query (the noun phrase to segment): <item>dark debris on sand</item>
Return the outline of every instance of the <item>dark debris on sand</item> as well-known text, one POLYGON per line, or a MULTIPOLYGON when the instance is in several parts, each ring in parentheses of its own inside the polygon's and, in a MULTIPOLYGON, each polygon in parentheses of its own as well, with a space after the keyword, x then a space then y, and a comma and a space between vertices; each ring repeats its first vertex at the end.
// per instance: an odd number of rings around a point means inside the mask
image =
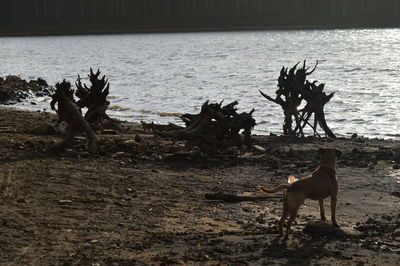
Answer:
MULTIPOLYGON (((122 123, 123 130, 118 132, 98 132, 100 153, 90 156, 86 150, 87 140, 80 136, 72 148, 60 153, 51 152, 51 147, 63 137, 56 134, 41 134, 34 130, 41 123, 56 123, 56 116, 46 113, 17 111, 10 108, 1 108, 0 116, 0 264, 27 265, 164 265, 169 264, 194 265, 338 265, 400 265, 400 197, 396 192, 400 191, 400 172, 394 169, 399 142, 367 139, 361 142, 350 139, 338 139, 333 142, 323 139, 298 139, 276 136, 253 136, 254 149, 243 154, 206 155, 198 151, 188 151, 179 143, 172 143, 145 131, 138 124, 122 123), (277 236, 276 223, 282 212, 282 201, 278 196, 265 201, 244 201, 233 203, 205 199, 205 193, 227 193, 258 196, 256 185, 271 187, 286 182, 288 175, 303 176, 312 172, 318 164, 316 153, 319 146, 336 146, 345 152, 338 165, 340 190, 338 195, 337 218, 344 232, 359 232, 354 234, 336 236, 329 233, 304 230, 307 225, 319 219, 318 203, 309 201, 301 208, 290 239, 285 241, 277 236)), ((325 211, 330 219, 329 199, 325 211)))

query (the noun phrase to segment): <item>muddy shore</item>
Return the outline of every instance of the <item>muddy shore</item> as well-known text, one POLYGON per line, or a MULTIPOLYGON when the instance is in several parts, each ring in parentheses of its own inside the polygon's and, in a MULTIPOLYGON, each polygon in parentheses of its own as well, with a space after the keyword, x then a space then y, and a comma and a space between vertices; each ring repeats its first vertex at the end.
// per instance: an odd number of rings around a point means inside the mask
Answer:
POLYGON ((39 97, 48 96, 55 91, 53 89, 44 79, 40 78, 36 80, 32 80, 28 81, 21 78, 17 76, 10 75, 4 78, 0 76, 0 105, 11 105, 29 99, 33 97, 39 97))
MULTIPOLYGON (((122 132, 99 132, 101 152, 93 157, 86 152, 86 138, 80 137, 73 148, 62 153, 53 153, 50 148, 61 140, 61 136, 38 131, 38 126, 44 122, 55 123, 56 117, 50 113, 21 111, 0 106, 0 265, 221 265, 260 265, 400 265, 400 170, 399 141, 358 138, 330 140, 309 138, 302 140, 276 136, 254 136, 255 144, 265 149, 237 156, 210 156, 173 150, 161 156, 150 151, 153 144, 165 145, 159 140, 136 124, 124 123, 122 132), (319 211, 317 202, 309 201, 301 208, 289 240, 285 242, 277 236, 276 223, 283 209, 280 194, 262 201, 247 201, 236 203, 205 200, 205 193, 222 192, 260 196, 256 189, 257 184, 269 187, 286 182, 288 175, 299 177, 310 173, 318 164, 316 153, 318 147, 327 145, 341 148, 345 154, 338 164, 339 188, 337 217, 342 229, 341 233, 320 232, 313 230, 303 230, 307 224, 319 220, 319 211)), ((330 220, 329 200, 325 200, 327 216, 330 220)))

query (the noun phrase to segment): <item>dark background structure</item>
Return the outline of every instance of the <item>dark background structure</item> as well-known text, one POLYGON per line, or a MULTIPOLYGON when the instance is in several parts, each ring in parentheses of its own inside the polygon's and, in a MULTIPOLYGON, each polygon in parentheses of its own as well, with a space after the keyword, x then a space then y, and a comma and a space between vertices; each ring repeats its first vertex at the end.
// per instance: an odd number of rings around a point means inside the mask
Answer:
POLYGON ((396 0, 2 0, 0 6, 0 34, 7 35, 81 33, 143 32, 236 29, 278 28, 370 27, 400 26, 400 1, 396 0))

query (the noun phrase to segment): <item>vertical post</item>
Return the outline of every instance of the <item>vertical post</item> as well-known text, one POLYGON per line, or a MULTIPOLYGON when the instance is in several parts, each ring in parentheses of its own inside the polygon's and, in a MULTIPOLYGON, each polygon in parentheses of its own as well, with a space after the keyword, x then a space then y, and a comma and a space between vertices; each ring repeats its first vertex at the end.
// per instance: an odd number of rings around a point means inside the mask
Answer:
POLYGON ((331 17, 334 17, 336 12, 335 11, 335 2, 334 0, 330 0, 330 13, 331 17))
POLYGON ((84 17, 85 19, 84 8, 84 1, 82 0, 80 2, 79 0, 80 6, 80 17, 81 21, 79 22, 83 23, 85 21, 84 17))
POLYGON ((68 21, 71 22, 73 21, 73 2, 72 0, 68 0, 68 21))
POLYGON ((166 16, 167 18, 171 17, 171 1, 169 0, 165 0, 166 2, 166 16))
POLYGON ((125 0, 121 0, 120 11, 121 16, 124 17, 125 15, 126 8, 125 4, 125 0))
POLYGON ((348 5, 347 0, 342 0, 342 15, 343 17, 347 17, 348 13, 348 5))
POLYGON ((115 11, 115 0, 109 0, 110 6, 110 10, 107 10, 111 13, 109 13, 110 15, 111 16, 107 19, 110 19, 110 17, 113 18, 117 17, 116 16, 115 11))
POLYGON ((144 17, 147 17, 147 0, 144 0, 142 1, 143 5, 143 13, 144 17))
POLYGON ((11 11, 14 24, 15 25, 17 24, 17 20, 16 5, 16 0, 12 0, 12 5, 11 7, 12 11, 11 11))
POLYGON ((44 17, 47 21, 48 17, 48 8, 47 1, 49 0, 44 0, 43 3, 43 7, 44 17))
POLYGON ((38 23, 38 22, 40 18, 39 3, 40 2, 36 1, 32 4, 34 4, 34 10, 36 23, 38 23))
POLYGON ((96 11, 96 0, 92 0, 92 18, 95 23, 96 21, 97 16, 96 11))

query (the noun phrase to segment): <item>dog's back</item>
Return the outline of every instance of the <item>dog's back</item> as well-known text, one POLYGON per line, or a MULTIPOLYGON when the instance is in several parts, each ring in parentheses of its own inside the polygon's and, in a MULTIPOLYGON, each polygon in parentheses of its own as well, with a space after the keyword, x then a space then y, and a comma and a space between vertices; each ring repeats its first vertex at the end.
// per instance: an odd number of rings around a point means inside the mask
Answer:
POLYGON ((331 169, 323 166, 319 166, 311 175, 304 177, 293 183, 287 188, 287 192, 295 193, 299 193, 304 195, 304 199, 309 198, 307 199, 318 200, 327 198, 331 193, 333 187, 337 185, 336 177, 336 173, 331 169))

